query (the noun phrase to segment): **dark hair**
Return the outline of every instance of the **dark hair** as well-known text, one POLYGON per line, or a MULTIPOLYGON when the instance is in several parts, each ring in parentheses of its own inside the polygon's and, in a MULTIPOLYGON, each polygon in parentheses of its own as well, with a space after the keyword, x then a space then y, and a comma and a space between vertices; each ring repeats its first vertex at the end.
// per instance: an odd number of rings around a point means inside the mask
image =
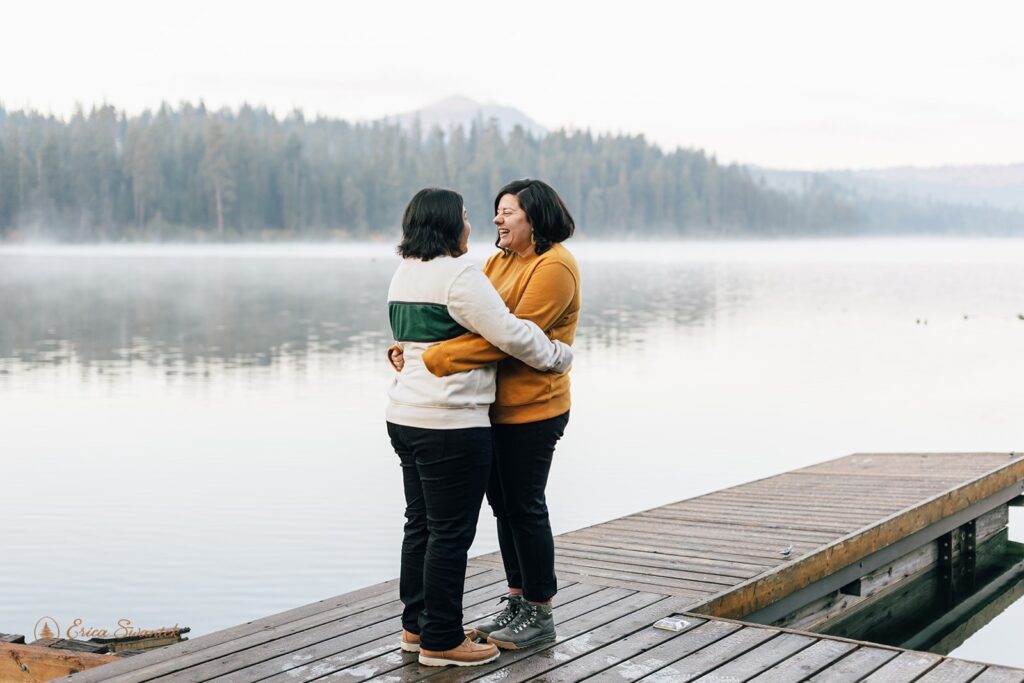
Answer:
POLYGON ((425 188, 416 193, 410 201, 405 210, 402 221, 402 240, 397 249, 399 255, 405 258, 417 258, 427 262, 441 255, 459 256, 461 252, 460 242, 464 226, 463 216, 464 202, 460 194, 452 190, 439 188, 425 188))
POLYGON ((533 230, 533 237, 536 253, 541 254, 550 249, 554 243, 564 241, 573 235, 575 227, 574 221, 563 201, 554 189, 543 181, 528 178, 510 182, 499 190, 494 201, 496 215, 501 197, 510 194, 516 196, 533 230))

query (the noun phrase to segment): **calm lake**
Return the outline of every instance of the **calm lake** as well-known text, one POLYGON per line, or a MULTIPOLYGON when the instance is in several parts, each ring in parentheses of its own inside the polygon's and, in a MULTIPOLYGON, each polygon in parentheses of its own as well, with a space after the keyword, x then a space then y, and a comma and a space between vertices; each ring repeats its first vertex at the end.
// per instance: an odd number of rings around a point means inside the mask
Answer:
MULTIPOLYGON (((196 636, 397 576, 403 505, 398 461, 386 437, 383 414, 389 377, 386 289, 397 259, 390 244, 194 247, 0 247, 0 603, 0 632, 29 634, 41 617, 112 631, 123 618, 142 629, 187 624, 196 636)), ((576 344, 571 422, 557 452, 548 495, 556 534, 848 453, 876 451, 1011 451, 1024 449, 1024 240, 877 239, 773 242, 568 243, 582 264, 584 308, 576 344)), ((955 652, 955 656, 1024 666, 1024 604, 1019 601, 955 652)), ((497 549, 492 517, 485 506, 473 554, 497 549)), ((1013 509, 1010 537, 1021 541, 1024 522, 1013 509)), ((482 261, 494 248, 483 243, 467 257, 482 261)))

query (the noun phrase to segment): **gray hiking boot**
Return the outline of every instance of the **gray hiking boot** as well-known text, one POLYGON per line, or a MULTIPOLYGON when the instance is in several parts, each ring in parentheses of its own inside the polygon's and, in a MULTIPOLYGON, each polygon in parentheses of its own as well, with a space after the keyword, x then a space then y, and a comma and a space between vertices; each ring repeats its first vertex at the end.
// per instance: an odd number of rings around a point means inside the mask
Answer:
POLYGON ((519 613, 511 624, 502 629, 491 632, 487 640, 498 647, 504 649, 520 649, 555 639, 556 634, 551 605, 541 605, 523 601, 519 613))
POLYGON ((509 595, 501 598, 498 604, 505 603, 503 610, 485 622, 474 626, 475 637, 486 640, 492 632, 499 630, 508 626, 514 621, 520 610, 521 605, 525 602, 521 595, 509 595))

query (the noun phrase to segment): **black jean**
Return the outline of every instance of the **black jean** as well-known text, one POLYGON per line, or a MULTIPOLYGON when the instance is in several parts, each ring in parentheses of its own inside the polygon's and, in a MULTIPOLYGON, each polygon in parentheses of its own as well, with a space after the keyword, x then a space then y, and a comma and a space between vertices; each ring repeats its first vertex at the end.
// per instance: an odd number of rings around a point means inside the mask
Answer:
POLYGON ((399 425, 388 422, 388 434, 401 463, 406 504, 399 591, 404 607, 402 619, 404 629, 420 635, 422 647, 432 650, 449 650, 464 641, 462 604, 468 551, 474 539, 479 513, 489 476, 492 458, 491 429, 486 427, 445 430, 424 429, 399 425))
POLYGON ((560 416, 530 423, 493 425, 494 461, 486 495, 496 518, 499 544, 508 585, 513 588, 521 588, 527 601, 542 602, 551 599, 557 591, 554 563, 554 546, 546 502, 545 490, 556 444, 563 434, 570 417, 568 411, 560 416))

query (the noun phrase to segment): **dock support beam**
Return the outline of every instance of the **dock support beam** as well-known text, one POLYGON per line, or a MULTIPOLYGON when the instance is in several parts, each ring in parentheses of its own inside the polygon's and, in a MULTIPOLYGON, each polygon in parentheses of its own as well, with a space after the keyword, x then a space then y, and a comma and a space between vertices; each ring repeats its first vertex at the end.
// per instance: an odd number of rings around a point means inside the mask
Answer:
POLYGON ((949 607, 955 605, 975 590, 977 557, 976 552, 976 535, 977 519, 972 519, 957 529, 944 534, 937 539, 938 547, 938 570, 940 595, 949 607), (955 542, 959 538, 959 556, 953 555, 956 549, 955 542))
POLYGON ((818 598, 836 592, 871 572, 928 543, 950 536, 964 527, 969 527, 970 567, 970 582, 973 587, 976 557, 975 520, 982 515, 1021 496, 1021 483, 1015 481, 1012 485, 898 541, 864 557, 857 561, 829 575, 791 593, 785 597, 767 606, 741 616, 744 621, 762 624, 771 624, 818 598))

